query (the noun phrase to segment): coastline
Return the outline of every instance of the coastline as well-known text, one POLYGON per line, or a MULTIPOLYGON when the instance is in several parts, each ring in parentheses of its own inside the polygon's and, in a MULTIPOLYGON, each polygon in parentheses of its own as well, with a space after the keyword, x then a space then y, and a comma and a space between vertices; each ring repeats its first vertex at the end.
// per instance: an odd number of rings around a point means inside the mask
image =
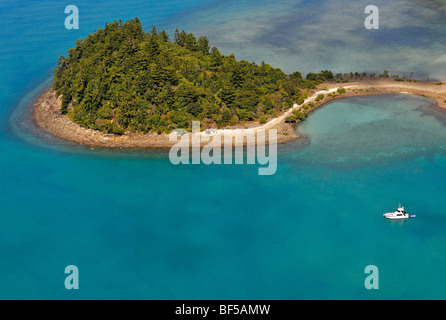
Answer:
MULTIPOLYGON (((285 143, 299 138, 292 124, 285 123, 285 119, 292 114, 293 110, 302 108, 302 106, 310 102, 314 102, 318 94, 324 94, 325 98, 306 111, 310 112, 330 101, 343 98, 355 96, 386 94, 414 94, 424 96, 436 100, 438 106, 446 110, 446 81, 440 85, 436 82, 424 82, 420 81, 414 82, 398 82, 393 79, 367 79, 344 83, 327 82, 319 85, 310 97, 305 100, 303 104, 294 106, 280 116, 269 121, 265 124, 247 129, 220 129, 215 132, 222 135, 230 130, 234 136, 244 136, 250 130, 255 133, 259 129, 277 129, 277 143, 285 143), (326 95, 336 92, 339 87, 345 88, 346 92, 332 97, 326 95)), ((170 148, 178 142, 169 140, 169 133, 158 134, 154 133, 142 134, 127 132, 121 136, 107 134, 91 129, 87 129, 71 121, 67 116, 60 113, 60 99, 56 98, 54 90, 50 88, 39 97, 33 109, 33 119, 38 126, 55 136, 66 140, 94 147, 115 148, 170 148)), ((208 145, 209 141, 201 142, 202 146, 208 145)), ((206 135, 203 131, 200 135, 206 135)))
MULTIPOLYGON (((169 134, 164 133, 162 134, 151 133, 145 134, 138 134, 127 131, 121 136, 103 133, 92 129, 85 128, 75 123, 65 115, 60 112, 60 108, 61 100, 55 97, 55 93, 53 89, 48 89, 42 94, 34 104, 33 113, 33 121, 42 129, 59 138, 69 141, 74 142, 92 147, 113 148, 133 148, 137 149, 146 148, 157 148, 161 149, 170 148, 175 145, 179 141, 169 141, 169 134)), ((277 143, 285 143, 299 138, 292 125, 278 121, 276 117, 273 124, 270 122, 263 126, 258 126, 246 129, 238 128, 232 129, 221 129, 214 131, 221 135, 230 130, 235 137, 244 135, 248 131, 252 130, 255 134, 257 129, 277 129, 277 143)), ((213 139, 201 141, 201 147, 206 146, 213 139)), ((265 141, 267 145, 269 138, 267 130, 265 141)), ((210 136, 204 132, 201 132, 201 136, 210 136)), ((244 145, 248 144, 246 138, 244 138, 244 145)), ((189 132, 189 141, 193 141, 189 132)))

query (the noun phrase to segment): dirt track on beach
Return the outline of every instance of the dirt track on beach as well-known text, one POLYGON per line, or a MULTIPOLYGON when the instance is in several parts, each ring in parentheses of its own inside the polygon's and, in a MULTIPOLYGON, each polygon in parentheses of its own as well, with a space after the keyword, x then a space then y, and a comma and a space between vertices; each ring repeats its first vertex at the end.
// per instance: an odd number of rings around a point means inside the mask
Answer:
MULTIPOLYGON (((40 96, 35 105, 33 118, 40 127, 57 137, 71 141, 95 147, 118 148, 170 148, 178 142, 169 140, 169 134, 158 134, 154 133, 142 134, 127 132, 122 136, 107 134, 91 129, 84 128, 70 120, 67 116, 60 113, 61 100, 57 98, 54 90, 50 89, 40 96)), ((407 94, 415 94, 435 99, 439 106, 446 109, 446 83, 439 84, 435 82, 399 82, 392 79, 369 79, 343 83, 322 83, 304 103, 314 101, 318 93, 325 93, 325 98, 307 111, 311 111, 329 101, 346 97, 368 95, 402 93, 407 94), (329 93, 336 93, 338 87, 344 87, 347 92, 333 97, 328 96, 329 93)), ((226 129, 216 130, 220 134, 231 132, 232 136, 244 135, 251 130, 255 133, 258 129, 264 129, 267 133, 266 141, 268 142, 268 133, 270 129, 277 129, 277 143, 289 142, 298 138, 292 125, 285 123, 285 118, 291 115, 293 109, 301 108, 300 104, 295 106, 277 118, 270 120, 268 123, 247 129, 230 130, 226 129)), ((208 139, 201 146, 208 144, 208 139)))

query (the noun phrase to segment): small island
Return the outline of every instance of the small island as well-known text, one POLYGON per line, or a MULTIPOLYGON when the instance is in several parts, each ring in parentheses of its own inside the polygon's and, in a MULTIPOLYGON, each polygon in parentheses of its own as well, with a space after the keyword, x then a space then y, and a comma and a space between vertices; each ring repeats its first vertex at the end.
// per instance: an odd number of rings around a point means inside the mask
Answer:
POLYGON ((144 32, 140 20, 136 18, 126 22, 116 21, 76 42, 76 46, 68 51, 68 57, 61 56, 55 69, 52 87, 39 98, 34 109, 34 119, 39 126, 58 137, 91 146, 127 148, 170 147, 175 143, 169 140, 169 133, 176 129, 191 130, 192 121, 201 121, 201 130, 212 129, 278 129, 278 142, 286 142, 297 138, 293 125, 306 119, 309 112, 328 101, 342 97, 373 94, 404 93, 418 94, 435 99, 440 107, 446 108, 446 85, 442 82, 421 82, 397 77, 391 78, 385 73, 377 78, 361 74, 335 75, 329 70, 309 74, 304 78, 298 71, 289 75, 263 62, 259 65, 253 62, 237 61, 233 54, 225 56, 215 47, 210 48, 208 39, 204 36, 197 38, 192 34, 177 29, 172 42, 166 31, 159 31, 153 26, 149 33, 144 32))

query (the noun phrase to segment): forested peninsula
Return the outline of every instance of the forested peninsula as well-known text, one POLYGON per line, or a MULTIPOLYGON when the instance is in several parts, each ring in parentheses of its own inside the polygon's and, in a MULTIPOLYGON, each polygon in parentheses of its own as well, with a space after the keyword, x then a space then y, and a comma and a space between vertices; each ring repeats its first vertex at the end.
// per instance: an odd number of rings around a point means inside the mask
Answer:
MULTIPOLYGON (((158 31, 153 25, 150 32, 144 32, 140 20, 136 18, 127 22, 115 21, 77 41, 75 47, 68 50, 68 57, 61 56, 55 69, 52 87, 43 93, 36 102, 33 115, 36 124, 56 137, 94 147, 121 148, 168 148, 176 143, 169 140, 169 133, 176 128, 191 131, 192 121, 200 121, 201 130, 212 128, 276 129, 278 134, 277 143, 283 143, 299 138, 294 125, 305 119, 311 111, 329 101, 340 98, 353 96, 402 93, 420 95, 435 99, 439 107, 446 108, 446 82, 419 81, 390 74, 387 69, 380 75, 355 72, 334 75, 330 70, 307 74, 304 79, 299 71, 289 75, 263 62, 259 66, 255 62, 237 61, 234 54, 224 55, 215 47, 210 47, 208 39, 204 36, 197 38, 192 34, 177 29, 172 40, 166 31, 158 31)), ((225 130, 215 130, 221 134, 225 130)))
POLYGON ((177 128, 190 130, 192 121, 199 120, 203 128, 214 127, 218 128, 255 121, 262 124, 293 106, 303 102, 305 89, 313 88, 322 81, 333 77, 330 71, 324 71, 311 79, 303 79, 299 71, 289 75, 263 62, 259 65, 253 62, 237 61, 234 54, 224 55, 215 47, 210 48, 209 41, 204 35, 197 39, 192 33, 176 31, 172 42, 166 31, 158 31, 153 25, 150 32, 144 32, 140 20, 136 18, 126 22, 116 21, 77 41, 75 48, 68 49, 68 57, 61 56, 54 72, 53 88, 62 99, 61 112, 82 127, 119 135, 128 130, 135 133, 168 133, 177 128))

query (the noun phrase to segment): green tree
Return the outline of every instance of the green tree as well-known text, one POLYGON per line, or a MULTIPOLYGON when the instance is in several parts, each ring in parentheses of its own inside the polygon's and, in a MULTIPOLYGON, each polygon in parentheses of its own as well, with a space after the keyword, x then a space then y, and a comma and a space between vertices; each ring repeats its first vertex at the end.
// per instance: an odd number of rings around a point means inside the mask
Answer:
POLYGON ((215 69, 223 64, 223 59, 221 54, 219 50, 215 47, 214 46, 211 50, 211 67, 215 69))
POLYGON ((332 71, 328 70, 322 70, 319 74, 319 79, 326 80, 330 80, 334 78, 332 71))
POLYGON ((153 24, 152 27, 150 34, 153 36, 158 37, 159 33, 158 35, 158 31, 157 29, 153 24))
POLYGON ((296 122, 296 118, 293 116, 288 116, 287 118, 286 116, 285 123, 294 123, 296 122))
POLYGON ((319 79, 319 78, 318 74, 312 73, 308 73, 306 77, 307 80, 311 80, 315 81, 319 79))
POLYGON ((161 51, 160 46, 158 42, 158 38, 152 34, 151 34, 149 38, 148 44, 147 47, 148 52, 150 55, 150 56, 154 57, 159 55, 161 51))
POLYGON ((164 30, 162 30, 159 34, 159 38, 164 42, 169 42, 169 37, 168 33, 164 30))
POLYGON ((388 70, 384 70, 384 71, 381 75, 380 73, 380 77, 387 78, 389 78, 389 71, 388 70))
POLYGON ((210 49, 209 45, 209 41, 207 37, 205 36, 201 36, 198 40, 198 47, 201 52, 207 55, 208 54, 210 49))

